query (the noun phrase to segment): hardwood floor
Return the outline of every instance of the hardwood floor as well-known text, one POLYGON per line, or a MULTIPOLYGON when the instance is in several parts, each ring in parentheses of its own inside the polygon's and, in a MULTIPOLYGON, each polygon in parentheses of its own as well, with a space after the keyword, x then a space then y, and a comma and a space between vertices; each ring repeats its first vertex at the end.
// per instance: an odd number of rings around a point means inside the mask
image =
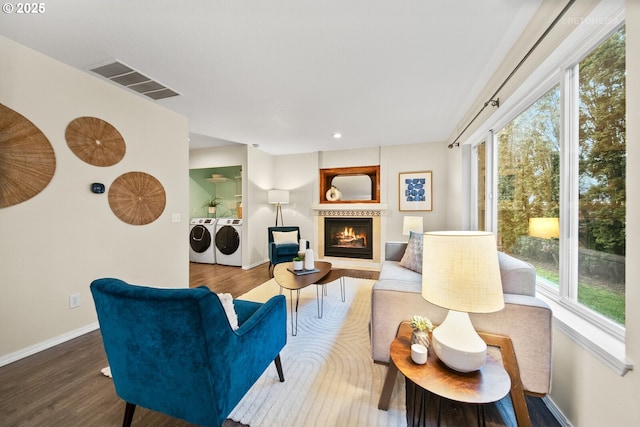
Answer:
MULTIPOLYGON (((125 403, 117 397, 111 380, 99 373, 107 364, 99 331, 94 331, 82 336, 0 368, 0 424, 4 427, 32 427, 121 426, 125 403)), ((190 263, 190 287, 205 285, 217 292, 229 292, 235 297, 270 279, 266 264, 246 271, 235 267, 190 263)), ((132 426, 182 427, 192 425, 183 421, 141 408, 137 407, 132 426)), ((559 426, 540 399, 528 400, 533 426, 559 426)), ((514 419, 503 421, 502 416, 509 417, 508 408, 487 408, 487 427, 515 426, 514 419)), ((447 409, 447 413, 456 414, 456 419, 464 418, 475 419, 475 410, 457 406, 447 409)), ((348 276, 377 279, 377 272, 352 270, 348 276)), ((224 427, 240 426, 236 423, 226 422, 224 427)), ((442 425, 455 425, 447 424, 446 417, 442 425)))
MULTIPOLYGON (((257 286, 265 282, 271 278, 269 271, 266 264, 258 266, 249 270, 242 270, 237 267, 232 267, 217 265, 190 263, 190 287, 205 285, 215 292, 229 292, 235 298, 247 292, 257 286)), ((367 271, 361 270, 349 269, 345 271, 347 276, 351 277, 371 279, 377 279, 378 275, 378 271, 367 271)))

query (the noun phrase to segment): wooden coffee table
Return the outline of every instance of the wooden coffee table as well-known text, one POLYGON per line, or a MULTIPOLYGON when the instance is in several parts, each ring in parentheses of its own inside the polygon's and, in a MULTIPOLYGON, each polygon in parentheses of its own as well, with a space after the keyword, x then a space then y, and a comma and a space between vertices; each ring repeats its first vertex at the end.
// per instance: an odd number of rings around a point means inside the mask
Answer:
MULTIPOLYGON (((318 272, 300 275, 296 275, 287 269, 293 269, 293 263, 291 262, 277 264, 274 269, 274 278, 281 288, 289 289, 290 293, 291 319, 292 331, 293 336, 297 336, 297 318, 300 290, 312 284, 323 284, 328 282, 321 282, 331 271, 332 263, 320 261, 314 263, 318 272), (295 305, 294 309, 293 294, 294 290, 296 292, 295 305)), ((323 309, 323 301, 321 302, 324 293, 320 291, 320 286, 316 287, 318 310, 318 317, 322 317, 321 306, 323 309)))
MULTIPOLYGON (((416 365, 411 358, 410 341, 412 329, 408 322, 402 322, 400 326, 396 337, 390 347, 391 359, 379 403, 378 408, 384 410, 388 409, 394 382, 399 370, 405 377, 409 387, 411 383, 440 397, 459 402, 478 405, 478 419, 479 425, 484 409, 484 404, 498 401, 508 394, 511 387, 511 383, 509 375, 502 365, 489 355, 485 364, 480 370, 469 373, 459 373, 448 368, 438 359, 433 350, 429 348, 428 359, 426 365, 416 365)), ((438 403, 438 425, 440 425, 440 400, 438 403)))

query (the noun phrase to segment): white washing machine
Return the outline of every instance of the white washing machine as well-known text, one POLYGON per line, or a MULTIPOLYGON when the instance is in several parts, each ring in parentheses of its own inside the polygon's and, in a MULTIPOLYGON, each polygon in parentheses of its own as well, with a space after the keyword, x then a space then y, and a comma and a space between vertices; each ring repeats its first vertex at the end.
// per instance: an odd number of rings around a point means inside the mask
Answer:
POLYGON ((215 242, 216 262, 219 264, 233 266, 242 266, 242 219, 225 218, 221 218, 217 221, 215 237, 215 242))
POLYGON ((216 232, 216 225, 217 219, 213 218, 194 218, 190 221, 189 244, 189 260, 192 262, 214 264, 216 263, 216 254, 214 240, 216 232))

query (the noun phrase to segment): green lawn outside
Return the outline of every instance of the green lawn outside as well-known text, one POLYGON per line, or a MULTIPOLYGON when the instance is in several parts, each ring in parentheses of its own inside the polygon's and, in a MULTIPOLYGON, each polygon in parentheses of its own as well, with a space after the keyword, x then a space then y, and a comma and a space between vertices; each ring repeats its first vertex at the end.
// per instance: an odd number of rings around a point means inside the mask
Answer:
MULTIPOLYGON (((600 285, 590 284, 583 281, 578 282, 578 302, 622 325, 625 325, 625 294, 609 289, 600 285)), ((553 283, 557 284, 559 281, 558 273, 544 268, 545 267, 536 264, 536 269, 537 275, 553 283)))

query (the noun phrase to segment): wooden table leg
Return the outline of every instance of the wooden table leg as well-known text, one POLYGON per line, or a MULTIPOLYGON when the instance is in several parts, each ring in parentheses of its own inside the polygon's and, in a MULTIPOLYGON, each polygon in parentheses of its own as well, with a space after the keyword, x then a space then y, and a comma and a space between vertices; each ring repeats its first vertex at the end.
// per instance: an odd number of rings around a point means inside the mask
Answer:
POLYGON ((378 405, 378 409, 386 411, 388 409, 395 382, 397 376, 398 370, 395 364, 390 360, 388 368, 378 405))
POLYGON ((511 381, 511 386, 510 395, 518 427, 531 427, 531 422, 520 376, 520 374, 512 342, 509 337, 487 333, 478 333, 487 344, 499 347, 503 361, 503 365, 510 377, 511 381))

